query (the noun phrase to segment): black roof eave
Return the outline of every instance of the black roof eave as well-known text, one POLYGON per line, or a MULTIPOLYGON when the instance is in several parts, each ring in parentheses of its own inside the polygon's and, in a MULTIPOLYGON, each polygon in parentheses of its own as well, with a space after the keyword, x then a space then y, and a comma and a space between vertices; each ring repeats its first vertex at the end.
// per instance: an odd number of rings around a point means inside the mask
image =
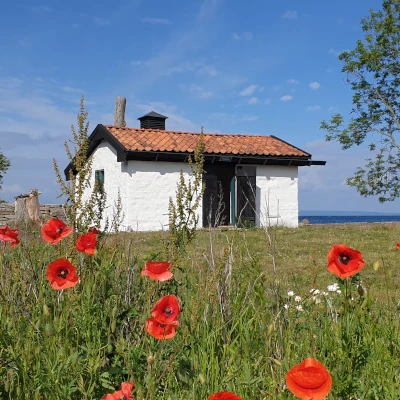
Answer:
MULTIPOLYGON (((218 163, 227 163, 220 158, 231 158, 229 162, 239 164, 237 163, 263 165, 287 165, 298 166, 325 165, 326 161, 311 160, 311 156, 295 157, 297 156, 262 156, 242 154, 231 154, 209 153, 205 153, 205 162, 218 163)), ((161 161, 181 162, 187 161, 188 157, 194 153, 188 152, 146 151, 127 151, 126 154, 125 160, 161 161)))
MULTIPOLYGON (((92 133, 89 137, 89 145, 87 153, 88 159, 93 153, 97 147, 103 140, 107 141, 114 147, 117 152, 117 161, 125 161, 126 159, 127 150, 121 144, 102 124, 98 124, 92 133)), ((72 167, 73 170, 73 164, 74 163, 70 162, 64 171, 65 176, 67 181, 69 180, 69 172, 72 167)), ((73 171, 74 173, 77 171, 73 171)))

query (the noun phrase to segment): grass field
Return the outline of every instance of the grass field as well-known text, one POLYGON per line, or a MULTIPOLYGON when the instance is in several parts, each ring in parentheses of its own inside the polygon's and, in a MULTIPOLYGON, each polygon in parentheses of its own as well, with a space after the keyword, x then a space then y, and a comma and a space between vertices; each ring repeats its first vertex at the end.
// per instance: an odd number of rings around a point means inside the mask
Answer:
POLYGON ((139 276, 144 263, 150 260, 164 260, 163 233, 131 233, 105 237, 94 257, 72 253, 69 238, 53 247, 44 243, 39 234, 31 229, 21 230, 21 244, 13 249, 1 243, 0 316, 0 399, 97 399, 117 389, 124 380, 134 382, 134 399, 206 400, 211 393, 228 389, 245 399, 295 399, 285 386, 285 373, 304 358, 313 356, 324 364, 333 376, 333 387, 327 399, 400 399, 399 269, 400 253, 395 246, 400 240, 400 224, 356 224, 332 226, 306 226, 296 229, 213 231, 201 231, 177 264, 172 267, 174 280, 161 283, 139 276), (146 333, 144 326, 154 303, 165 294, 176 294, 181 300, 180 324, 173 339, 158 342, 146 333), (326 270, 326 255, 332 244, 343 243, 362 252, 367 266, 350 282, 341 281, 326 270), (76 287, 60 292, 52 290, 45 277, 46 266, 57 257, 70 257, 82 280, 76 287), (361 296, 357 290, 359 278, 368 293, 361 296), (327 290, 327 286, 339 283, 340 292, 327 290), (318 289, 320 294, 313 297, 309 289, 318 289))

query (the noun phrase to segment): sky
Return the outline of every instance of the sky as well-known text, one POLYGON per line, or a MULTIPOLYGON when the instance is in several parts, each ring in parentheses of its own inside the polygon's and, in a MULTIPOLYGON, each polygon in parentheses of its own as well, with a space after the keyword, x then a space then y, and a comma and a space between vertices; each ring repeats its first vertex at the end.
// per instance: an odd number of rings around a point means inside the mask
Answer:
POLYGON ((63 170, 67 163, 63 143, 71 138, 70 125, 76 123, 80 97, 84 95, 92 131, 98 123, 112 124, 116 96, 127 97, 126 121, 128 126, 139 127, 137 118, 153 110, 167 116, 167 129, 198 132, 203 125, 205 132, 274 135, 312 154, 314 159, 327 161, 326 166, 299 167, 299 210, 343 210, 399 212, 399 201, 382 204, 375 198, 364 198, 344 183, 370 154, 364 147, 343 151, 337 143, 325 141, 325 133, 319 129, 320 123, 338 112, 349 118, 352 93, 341 70, 342 64, 337 57, 340 52, 354 47, 357 40, 363 37, 359 21, 368 14, 369 8, 380 9, 381 0, 360 0, 327 2, 318 0, 293 1, 237 0, 146 1, 140 0, 97 1, 18 0, 2 3, 0 33, 0 150, 11 160, 12 166, 4 177, 1 198, 12 203, 15 196, 37 187, 41 192, 40 203, 61 203, 52 161, 54 156, 63 170))

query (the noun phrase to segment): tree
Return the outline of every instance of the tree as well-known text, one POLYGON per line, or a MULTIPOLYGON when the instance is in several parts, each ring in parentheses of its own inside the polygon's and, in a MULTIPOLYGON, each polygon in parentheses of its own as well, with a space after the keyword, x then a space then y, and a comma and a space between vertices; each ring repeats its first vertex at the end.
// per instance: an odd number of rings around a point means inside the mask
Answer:
POLYGON ((53 163, 58 182, 61 188, 61 196, 65 196, 67 200, 65 205, 67 217, 74 228, 75 232, 82 233, 87 231, 90 226, 100 227, 105 206, 106 196, 102 182, 95 180, 91 193, 88 196, 91 187, 92 175, 92 159, 87 157, 89 145, 88 132, 89 127, 88 114, 84 106, 84 97, 82 96, 80 103, 80 109, 77 118, 78 131, 73 125, 71 127, 73 148, 65 141, 65 147, 68 158, 72 167, 68 170, 69 176, 69 181, 65 180, 59 169, 57 162, 53 158, 53 163))
POLYGON ((352 116, 347 124, 341 114, 334 115, 330 122, 322 121, 321 128, 327 132, 326 141, 335 140, 339 142, 343 150, 366 143, 373 155, 366 160, 365 168, 359 167, 353 177, 347 178, 347 184, 356 188, 362 196, 378 195, 380 202, 392 201, 400 195, 400 182, 399 178, 400 164, 400 91, 400 2, 396 0, 384 0, 381 11, 370 10, 370 15, 360 21, 365 36, 362 40, 358 40, 354 50, 342 52, 338 57, 343 63, 342 71, 347 75, 347 81, 350 85, 354 93, 352 99, 353 107, 351 111, 352 116))
POLYGON ((4 175, 7 171, 11 165, 10 161, 4 155, 0 150, 0 189, 1 191, 1 186, 4 175))

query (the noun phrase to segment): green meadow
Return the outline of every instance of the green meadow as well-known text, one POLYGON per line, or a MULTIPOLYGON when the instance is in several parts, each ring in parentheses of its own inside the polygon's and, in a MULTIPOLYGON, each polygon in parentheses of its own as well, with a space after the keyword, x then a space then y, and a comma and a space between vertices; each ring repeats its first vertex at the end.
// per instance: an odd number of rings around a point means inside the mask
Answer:
POLYGON ((373 399, 398 400, 400 396, 400 348, 399 313, 400 251, 395 248, 400 239, 400 224, 355 224, 331 226, 304 226, 294 230, 284 228, 200 231, 171 270, 175 278, 166 282, 156 282, 140 275, 146 261, 165 259, 163 240, 168 233, 123 233, 103 236, 94 257, 72 251, 72 235, 53 246, 44 242, 37 228, 21 227, 21 244, 12 249, 1 242, 0 317, 0 399, 97 399, 118 389, 123 381, 134 383, 133 399, 205 400, 214 392, 228 390, 246 399, 296 399, 285 386, 286 371, 307 357, 314 357, 325 365, 332 375, 333 383, 328 399, 373 399), (181 312, 176 336, 169 340, 156 340, 145 331, 145 323, 155 302, 168 293, 180 298, 181 312), (327 253, 333 244, 343 243, 362 252, 366 265, 359 274, 343 282, 327 271, 327 253), (66 257, 75 265, 81 280, 77 286, 63 291, 53 290, 45 277, 47 265, 58 257, 66 257))

